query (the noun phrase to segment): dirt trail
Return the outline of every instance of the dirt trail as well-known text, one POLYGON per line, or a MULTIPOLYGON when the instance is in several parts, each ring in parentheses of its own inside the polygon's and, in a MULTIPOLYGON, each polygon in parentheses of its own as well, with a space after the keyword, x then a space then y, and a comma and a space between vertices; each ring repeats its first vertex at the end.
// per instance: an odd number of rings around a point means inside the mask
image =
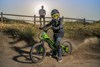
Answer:
POLYGON ((60 63, 59 63, 53 58, 51 58, 47 56, 46 57, 43 61, 43 62, 36 64, 32 63, 29 57, 29 53, 31 45, 30 46, 27 42, 23 41, 19 41, 17 42, 9 36, 5 34, 1 33, 0 34, 0 67, 100 67, 100 48, 97 47, 100 47, 100 45, 98 41, 97 42, 97 38, 91 38, 84 41, 69 40, 73 45, 74 50, 73 50, 72 54, 66 57, 63 57, 63 61, 60 63))

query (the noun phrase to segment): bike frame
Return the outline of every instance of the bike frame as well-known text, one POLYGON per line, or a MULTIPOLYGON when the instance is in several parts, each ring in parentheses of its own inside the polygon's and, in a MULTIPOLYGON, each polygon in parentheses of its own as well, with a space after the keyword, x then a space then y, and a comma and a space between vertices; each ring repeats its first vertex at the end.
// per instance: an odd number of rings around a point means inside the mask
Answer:
POLYGON ((41 36, 41 40, 44 41, 46 41, 51 49, 54 50, 56 50, 57 49, 54 41, 51 39, 50 38, 47 33, 43 31, 41 36))
MULTIPOLYGON (((53 40, 51 39, 50 38, 46 32, 44 31, 43 30, 41 37, 41 41, 46 41, 51 49, 53 50, 57 50, 57 46, 53 40)), ((65 48, 62 44, 61 46, 63 50, 65 48)), ((68 49, 65 50, 68 51, 68 49)))

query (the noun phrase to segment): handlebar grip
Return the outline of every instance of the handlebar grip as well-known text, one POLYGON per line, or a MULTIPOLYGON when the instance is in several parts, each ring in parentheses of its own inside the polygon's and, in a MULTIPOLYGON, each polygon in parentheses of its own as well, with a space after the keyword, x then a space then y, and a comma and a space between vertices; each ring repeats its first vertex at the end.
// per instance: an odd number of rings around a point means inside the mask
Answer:
POLYGON ((41 27, 38 28, 41 30, 43 30, 43 28, 41 27))

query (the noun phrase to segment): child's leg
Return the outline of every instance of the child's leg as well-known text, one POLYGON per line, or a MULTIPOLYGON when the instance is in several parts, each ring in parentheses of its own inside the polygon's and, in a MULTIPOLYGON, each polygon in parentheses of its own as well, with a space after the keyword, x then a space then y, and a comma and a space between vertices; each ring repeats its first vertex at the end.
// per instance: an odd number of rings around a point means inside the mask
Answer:
POLYGON ((58 47, 58 59, 62 59, 62 49, 60 43, 60 42, 62 38, 61 37, 57 37, 56 43, 58 47))
MULTIPOLYGON (((56 44, 57 37, 55 33, 53 36, 54 43, 55 42, 56 44)), ((52 51, 52 53, 55 57, 57 55, 56 51, 52 51)))

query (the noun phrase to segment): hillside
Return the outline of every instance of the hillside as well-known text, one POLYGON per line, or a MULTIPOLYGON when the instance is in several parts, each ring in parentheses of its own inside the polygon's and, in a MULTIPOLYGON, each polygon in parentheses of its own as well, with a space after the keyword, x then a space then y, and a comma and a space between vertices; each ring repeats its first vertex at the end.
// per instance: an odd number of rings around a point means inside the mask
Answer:
MULTIPOLYGON (((74 40, 69 40, 73 45, 75 48, 75 49, 72 54, 66 57, 63 57, 63 62, 59 63, 53 58, 46 56, 46 58, 40 63, 36 64, 32 63, 32 62, 29 57, 29 52, 32 45, 31 41, 32 42, 33 41, 20 40, 12 39, 11 36, 9 36, 3 33, 0 33, 0 66, 3 67, 13 67, 11 66, 18 67, 34 67, 32 66, 37 67, 62 67, 60 66, 64 67, 68 66, 66 67, 100 67, 100 44, 98 44, 98 40, 97 38, 93 38, 87 39, 83 41, 79 42, 81 41, 76 40, 72 41, 74 40)), ((35 42, 34 39, 33 42, 35 42)))
POLYGON ((29 57, 29 54, 31 46, 35 44, 38 40, 37 36, 40 31, 38 31, 38 26, 34 26, 30 24, 22 24, 16 23, 10 24, 0 23, 0 66, 3 67, 34 67, 100 67, 100 41, 99 34, 100 27, 98 23, 94 24, 92 24, 88 25, 84 28, 82 24, 78 23, 66 23, 65 26, 65 34, 64 41, 65 39, 71 42, 73 47, 73 51, 72 54, 66 57, 63 57, 63 62, 59 63, 53 58, 46 56, 46 57, 43 61, 43 62, 36 64, 32 63, 32 62, 29 57), (85 34, 90 34, 86 36, 85 34), (93 30, 96 30, 94 33, 93 30), (74 33, 78 32, 77 33, 77 34, 74 33), (96 33, 98 34, 93 34, 96 33), (92 34, 91 36, 89 35, 92 34), (93 32, 90 32, 91 31, 93 32))

